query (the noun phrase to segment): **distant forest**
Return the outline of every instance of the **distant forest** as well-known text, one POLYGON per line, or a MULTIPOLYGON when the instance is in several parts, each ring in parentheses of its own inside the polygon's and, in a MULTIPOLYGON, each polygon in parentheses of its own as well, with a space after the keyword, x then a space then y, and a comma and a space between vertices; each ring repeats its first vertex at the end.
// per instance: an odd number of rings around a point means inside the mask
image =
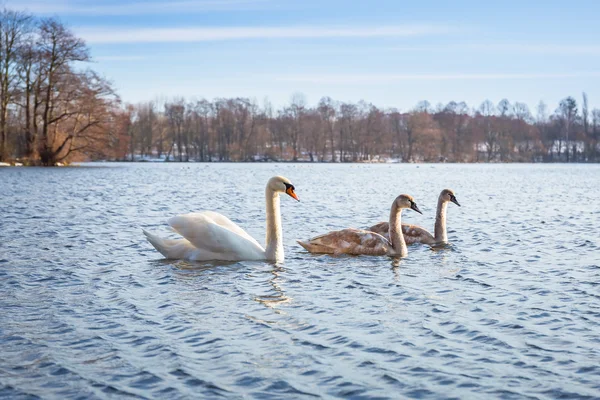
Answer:
POLYGON ((382 109, 368 102, 346 103, 323 97, 317 105, 309 106, 301 93, 292 94, 289 105, 276 109, 266 100, 260 104, 248 98, 224 98, 188 101, 178 98, 135 104, 124 104, 108 81, 91 69, 81 67, 92 58, 86 44, 56 18, 38 19, 26 13, 4 9, 0 14, 0 161, 49 166, 62 162, 90 159, 120 160, 211 161, 259 161, 372 162, 392 160, 405 162, 600 162, 600 109, 589 110, 587 96, 583 92, 580 103, 570 96, 563 99, 553 111, 541 101, 533 114, 525 103, 502 100, 496 105, 487 99, 474 109, 463 102, 453 102, 433 106, 426 101, 419 102, 413 110, 382 109))

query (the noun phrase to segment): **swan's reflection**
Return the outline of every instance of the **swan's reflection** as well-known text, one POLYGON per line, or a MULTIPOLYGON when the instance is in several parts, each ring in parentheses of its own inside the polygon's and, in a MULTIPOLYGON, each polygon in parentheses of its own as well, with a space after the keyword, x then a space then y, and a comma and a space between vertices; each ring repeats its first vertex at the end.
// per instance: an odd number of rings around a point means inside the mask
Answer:
POLYGON ((395 282, 399 282, 401 277, 401 273, 400 268, 402 262, 402 258, 398 257, 394 257, 393 256, 391 265, 392 265, 391 269, 393 273, 395 282))
POLYGON ((281 264, 272 264, 272 268, 269 272, 273 276, 266 281, 271 285, 276 294, 272 295, 268 295, 256 296, 254 300, 272 309, 276 312, 281 314, 285 314, 284 312, 276 308, 278 305, 290 302, 293 298, 288 297, 278 282, 279 278, 280 278, 279 274, 285 272, 285 270, 281 264))
POLYGON ((242 263, 234 261, 193 261, 179 260, 159 259, 151 261, 151 265, 158 267, 171 266, 176 271, 185 273, 178 274, 181 278, 197 277, 200 273, 222 267, 231 267, 235 266, 238 268, 244 267, 242 263))
POLYGON ((194 262, 182 260, 175 260, 170 263, 173 267, 182 270, 204 271, 222 267, 231 266, 236 264, 243 265, 239 262, 235 261, 214 261, 194 262))
POLYGON ((445 243, 437 245, 431 247, 430 250, 436 254, 434 256, 438 261, 439 266, 443 268, 442 275, 447 276, 453 276, 460 271, 461 267, 457 265, 457 254, 459 257, 460 252, 455 246, 450 243, 445 243))
POLYGON ((455 251, 454 246, 450 243, 439 243, 430 246, 430 250, 437 253, 443 253, 447 251, 455 251))
MULTIPOLYGON (((176 279, 192 280, 198 284, 197 278, 205 272, 216 269, 220 267, 244 268, 244 264, 237 262, 217 261, 195 262, 180 260, 166 260, 162 259, 153 261, 152 263, 161 266, 169 265, 179 272, 176 279)), ((260 271, 273 275, 266 281, 276 293, 272 295, 260 295, 253 298, 256 301, 279 312, 275 307, 281 304, 290 302, 292 299, 286 295, 284 291, 278 282, 281 273, 286 272, 281 264, 265 264, 271 267, 268 271, 260 271)))

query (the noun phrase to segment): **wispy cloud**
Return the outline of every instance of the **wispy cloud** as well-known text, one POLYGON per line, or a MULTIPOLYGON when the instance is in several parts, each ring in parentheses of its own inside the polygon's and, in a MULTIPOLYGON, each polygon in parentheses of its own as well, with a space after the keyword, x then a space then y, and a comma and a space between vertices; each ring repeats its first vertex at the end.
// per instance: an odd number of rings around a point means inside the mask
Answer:
POLYGON ((136 29, 102 28, 83 28, 78 30, 78 34, 90 43, 148 43, 171 42, 197 42, 254 39, 291 39, 314 38, 358 38, 381 37, 404 37, 443 34, 454 31, 448 27, 429 25, 406 25, 402 26, 345 27, 300 26, 296 27, 213 27, 203 28, 199 27, 183 28, 142 28, 136 29))
POLYGON ((5 2, 6 6, 14 9, 25 10, 36 14, 85 15, 103 16, 130 15, 171 14, 184 12, 191 13, 214 11, 240 11, 265 8, 272 0, 194 0, 135 2, 131 3, 91 4, 80 1, 44 1, 10 0, 5 2))
POLYGON ((587 55, 600 54, 600 46, 596 45, 580 45, 540 44, 495 44, 490 44, 468 45, 464 47, 468 50, 476 50, 492 52, 519 53, 541 54, 570 55, 587 55))
POLYGON ((121 56, 117 55, 119 56, 100 56, 94 57, 95 62, 96 61, 138 61, 146 59, 146 57, 142 56, 121 56))
POLYGON ((596 45, 579 45, 571 44, 567 45, 557 44, 530 43, 526 44, 520 43, 480 43, 478 44, 453 44, 445 46, 402 47, 395 47, 396 50, 407 51, 413 50, 418 51, 446 51, 450 52, 457 51, 461 51, 483 53, 495 53, 512 54, 519 53, 541 55, 600 55, 600 46, 596 45))
POLYGON ((600 55, 600 46, 592 44, 572 45, 533 43, 529 44, 489 43, 474 44, 470 43, 454 43, 452 44, 426 44, 379 46, 368 45, 358 46, 340 46, 336 45, 322 46, 312 45, 308 46, 271 50, 279 54, 370 54, 375 53, 379 54, 400 53, 425 53, 432 54, 445 53, 495 54, 507 54, 555 56, 600 55))
POLYGON ((547 79, 584 78, 600 77, 600 71, 593 71, 591 72, 557 73, 473 73, 451 74, 330 74, 308 75, 285 75, 276 77, 276 81, 287 82, 324 84, 366 84, 387 83, 403 81, 444 81, 477 80, 514 80, 547 79))

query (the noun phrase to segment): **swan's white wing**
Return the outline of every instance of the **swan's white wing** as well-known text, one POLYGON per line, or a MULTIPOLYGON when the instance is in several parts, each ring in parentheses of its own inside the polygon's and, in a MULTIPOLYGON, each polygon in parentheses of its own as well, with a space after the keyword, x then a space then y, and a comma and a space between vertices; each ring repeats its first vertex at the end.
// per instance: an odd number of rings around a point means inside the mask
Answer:
POLYGON ((205 250, 218 255, 219 259, 235 260, 240 259, 250 260, 264 258, 265 250, 250 236, 226 217, 220 214, 212 212, 202 212, 200 213, 191 213, 173 217, 168 220, 169 225, 197 248, 201 250, 205 250))
POLYGON ((186 215, 203 215, 210 219, 215 223, 241 236, 246 238, 261 248, 262 247, 256 240, 240 227, 229 219, 229 218, 219 213, 211 211, 202 211, 204 212, 192 213, 186 215))
POLYGON ((165 239, 143 230, 143 232, 147 238, 147 239, 166 259, 183 259, 192 261, 213 260, 216 256, 215 254, 205 250, 201 250, 197 248, 185 238, 173 239, 165 239))

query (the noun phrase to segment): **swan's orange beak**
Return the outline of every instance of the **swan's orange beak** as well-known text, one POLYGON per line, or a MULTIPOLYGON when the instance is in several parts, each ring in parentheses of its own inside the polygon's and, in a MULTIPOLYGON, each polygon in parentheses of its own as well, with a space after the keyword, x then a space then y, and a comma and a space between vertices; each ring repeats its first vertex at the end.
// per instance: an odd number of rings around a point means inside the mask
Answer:
POLYGON ((294 191, 293 187, 288 187, 286 190, 286 194, 287 194, 291 197, 298 201, 300 201, 298 197, 294 191))

